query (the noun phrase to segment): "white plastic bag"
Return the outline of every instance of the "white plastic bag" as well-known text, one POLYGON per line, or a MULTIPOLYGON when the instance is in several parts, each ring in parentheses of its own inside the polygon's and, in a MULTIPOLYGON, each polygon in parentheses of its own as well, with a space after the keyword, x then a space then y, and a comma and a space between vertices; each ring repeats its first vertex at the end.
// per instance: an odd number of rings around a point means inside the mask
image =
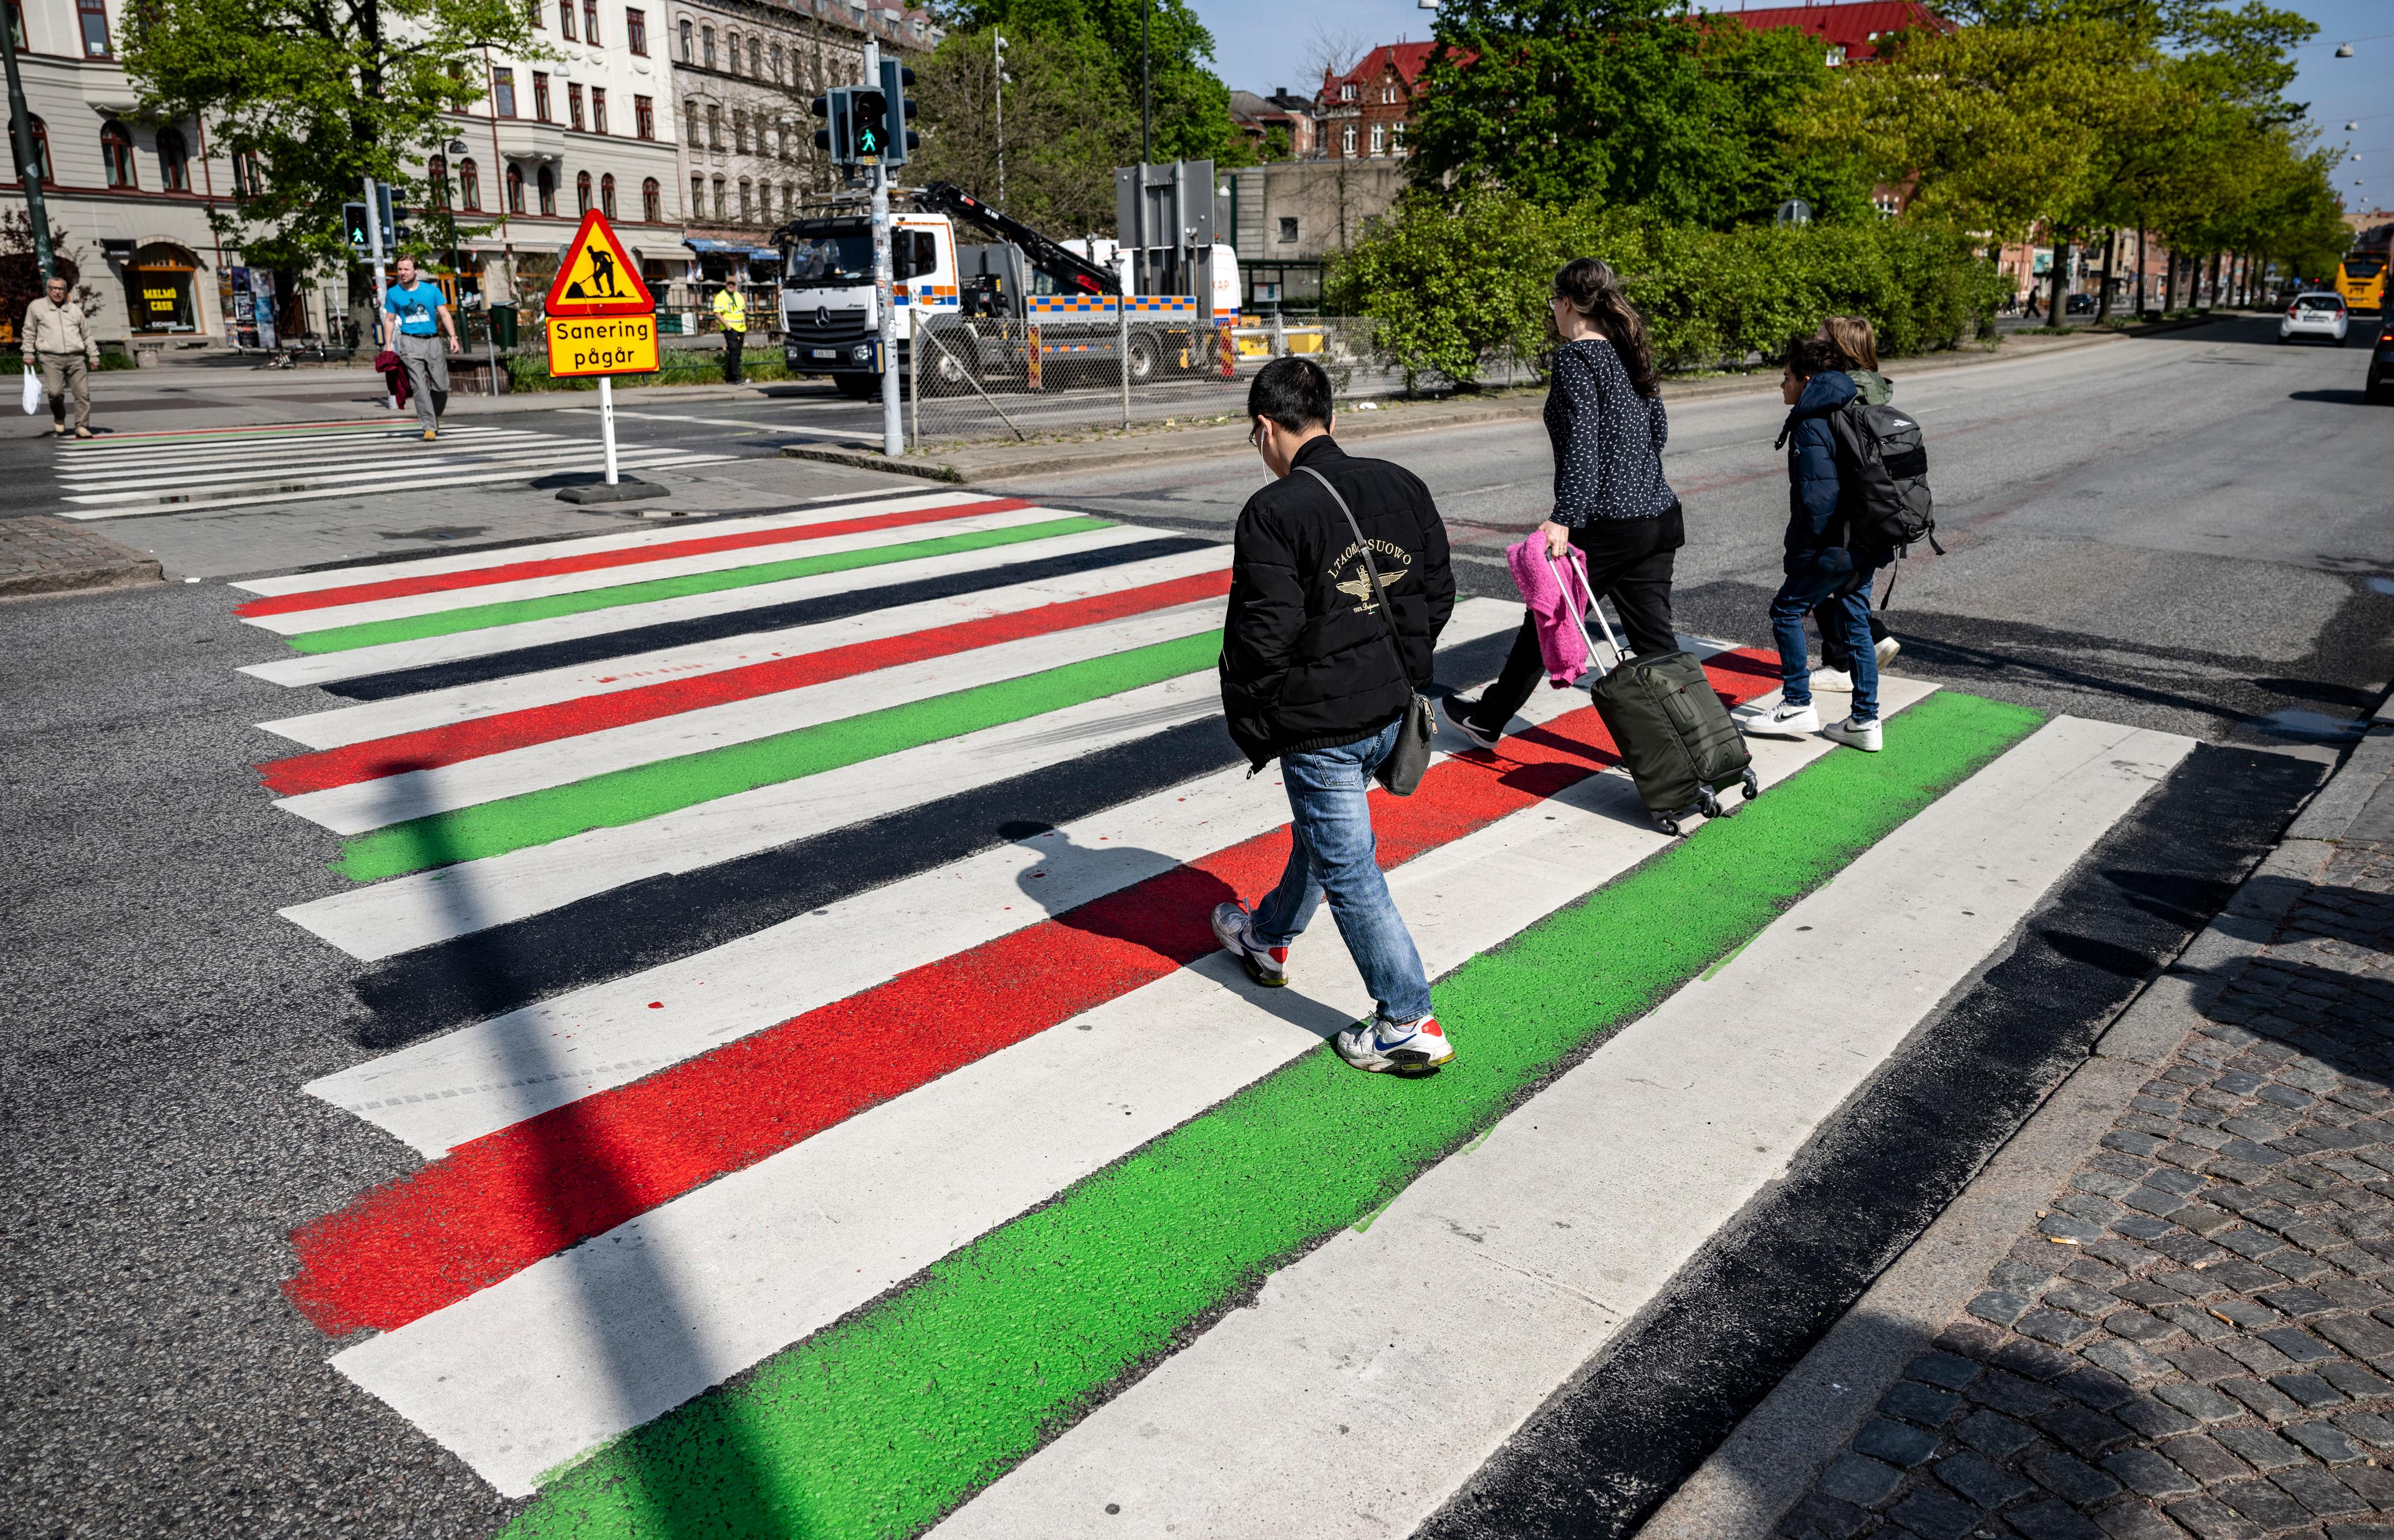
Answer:
POLYGON ((23 399, 23 409, 25 414, 32 415, 39 411, 43 399, 43 388, 40 376, 35 367, 29 362, 24 370, 23 399))

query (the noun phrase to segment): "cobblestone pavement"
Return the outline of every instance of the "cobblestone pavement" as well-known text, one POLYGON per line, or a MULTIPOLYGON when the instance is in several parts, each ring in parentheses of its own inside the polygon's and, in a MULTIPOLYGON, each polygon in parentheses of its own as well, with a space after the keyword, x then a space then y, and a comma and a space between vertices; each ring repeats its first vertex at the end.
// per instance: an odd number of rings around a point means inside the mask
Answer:
POLYGON ((159 561, 125 548, 105 538, 46 516, 0 518, 0 598, 120 586, 162 580, 159 561))
POLYGON ((1856 1535, 2024 1536, 2029 1540, 2394 1539, 2394 845, 2345 844, 2274 938, 2205 1011, 2206 1020, 2142 1092, 1958 1318, 1916 1362, 1779 1527, 1791 1540, 1846 1540, 1856 1535))

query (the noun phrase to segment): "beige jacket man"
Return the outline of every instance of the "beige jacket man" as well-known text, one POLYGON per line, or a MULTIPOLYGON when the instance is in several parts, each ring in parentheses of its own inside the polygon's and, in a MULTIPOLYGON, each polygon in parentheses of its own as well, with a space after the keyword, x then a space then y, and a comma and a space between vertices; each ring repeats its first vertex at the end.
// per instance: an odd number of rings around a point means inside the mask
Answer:
POLYGON ((66 280, 54 278, 47 283, 46 294, 30 304, 20 334, 23 344, 39 363, 53 415, 53 436, 65 436, 67 397, 72 394, 75 409, 74 436, 85 439, 94 437, 89 428, 89 370, 99 364, 99 348, 82 307, 70 301, 66 280))

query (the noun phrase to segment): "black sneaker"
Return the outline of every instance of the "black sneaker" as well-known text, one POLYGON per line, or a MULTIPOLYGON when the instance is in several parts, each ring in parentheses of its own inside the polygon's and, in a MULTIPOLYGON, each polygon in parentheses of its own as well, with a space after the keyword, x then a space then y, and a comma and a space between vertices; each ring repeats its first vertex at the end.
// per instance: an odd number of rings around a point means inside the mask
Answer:
POLYGON ((1496 748, 1502 733, 1490 733, 1478 727, 1470 718, 1477 703, 1467 703, 1454 696, 1444 697, 1441 705, 1449 724, 1478 748, 1493 752, 1496 748))

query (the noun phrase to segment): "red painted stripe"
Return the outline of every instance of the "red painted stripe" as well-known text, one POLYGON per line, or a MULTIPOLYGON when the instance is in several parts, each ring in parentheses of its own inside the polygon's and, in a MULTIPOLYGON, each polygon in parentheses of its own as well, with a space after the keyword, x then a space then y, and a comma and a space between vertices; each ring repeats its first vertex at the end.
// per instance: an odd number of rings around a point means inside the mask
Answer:
POLYGON ((234 608, 236 616, 254 618, 430 593, 454 591, 533 578, 609 569, 722 551, 753 548, 940 521, 981 513, 1006 511, 1033 506, 1020 499, 998 498, 806 525, 670 542, 630 548, 533 559, 449 573, 425 574, 252 599, 234 608))
MULTIPOLYGON (((1267 892, 1285 862, 1289 837, 1283 826, 619 1087, 602 1091, 472 1141, 292 1233, 299 1271, 283 1287, 297 1308, 329 1335, 400 1327, 714 1179, 753 1165, 851 1116, 1178 969, 1216 950, 1207 916, 1221 899, 1267 892)), ((1450 758, 1436 764, 1410 799, 1372 792, 1382 865, 1393 867, 1562 790, 1618 759, 1594 709, 1582 708, 1505 743, 1506 754, 1450 758)), ((1777 685, 1777 661, 1751 653, 1717 656, 1708 666, 1724 696, 1747 700, 1777 685)))
POLYGON ((855 676, 912 663, 1221 597, 1228 592, 1231 574, 1227 569, 1211 573, 702 675, 491 716, 262 763, 256 767, 272 794, 289 796, 455 763, 493 754, 855 676))

